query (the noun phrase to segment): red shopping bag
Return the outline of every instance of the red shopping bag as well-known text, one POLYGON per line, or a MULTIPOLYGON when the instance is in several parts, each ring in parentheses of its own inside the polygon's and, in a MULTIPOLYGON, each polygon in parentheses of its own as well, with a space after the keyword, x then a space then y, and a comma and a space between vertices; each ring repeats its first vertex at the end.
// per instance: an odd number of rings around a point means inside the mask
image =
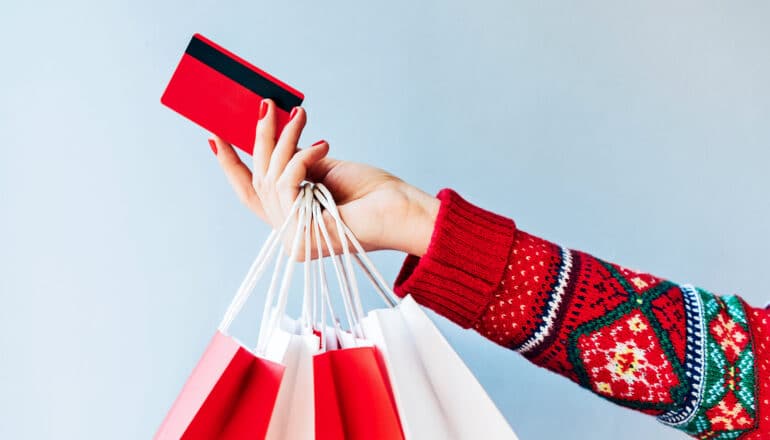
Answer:
POLYGON ((285 369, 283 364, 288 346, 273 350, 269 356, 265 354, 265 349, 280 323, 279 317, 284 315, 293 266, 299 244, 300 233, 309 226, 309 210, 312 200, 311 186, 305 186, 295 200, 286 219, 279 229, 272 231, 249 270, 229 306, 218 329, 155 436, 154 440, 218 440, 265 439, 281 385, 285 369), (254 289, 273 255, 277 252, 283 234, 297 213, 297 226, 292 244, 292 251, 280 284, 275 313, 271 314, 280 267, 280 254, 274 266, 274 273, 266 296, 262 322, 256 351, 260 356, 247 349, 227 334, 229 327, 254 289))
POLYGON ((314 356, 314 372, 316 439, 323 440, 350 440, 357 439, 378 440, 398 440, 404 438, 387 374, 375 347, 359 347, 330 351, 314 356))
POLYGON ((259 439, 264 438, 273 410, 284 369, 283 365, 257 357, 231 337, 217 331, 155 436, 155 440, 259 439))

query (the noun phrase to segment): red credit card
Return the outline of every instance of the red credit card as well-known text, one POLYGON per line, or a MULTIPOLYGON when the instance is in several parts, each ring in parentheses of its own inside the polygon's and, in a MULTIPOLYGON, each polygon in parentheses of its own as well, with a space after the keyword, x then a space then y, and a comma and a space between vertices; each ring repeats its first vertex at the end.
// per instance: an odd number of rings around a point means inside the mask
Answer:
POLYGON ((189 44, 161 99, 162 103, 247 153, 252 154, 260 102, 264 98, 271 98, 276 103, 278 135, 288 121, 291 108, 301 105, 304 98, 302 93, 199 34, 195 34, 189 44))

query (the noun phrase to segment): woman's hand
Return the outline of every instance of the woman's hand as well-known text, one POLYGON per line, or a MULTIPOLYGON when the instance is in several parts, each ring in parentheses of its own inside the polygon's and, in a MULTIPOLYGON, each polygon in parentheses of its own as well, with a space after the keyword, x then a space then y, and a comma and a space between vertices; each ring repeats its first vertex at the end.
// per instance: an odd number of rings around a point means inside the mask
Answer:
MULTIPOLYGON (((431 237, 439 203, 437 199, 383 170, 367 165, 328 158, 329 144, 323 140, 303 149, 298 148, 298 141, 307 120, 306 112, 300 107, 294 108, 290 120, 276 141, 276 125, 275 104, 267 99, 262 102, 253 155, 253 165, 251 171, 241 160, 231 146, 217 137, 209 140, 229 180, 240 199, 246 206, 275 229, 281 225, 299 192, 299 185, 304 180, 323 183, 333 194, 342 218, 367 251, 382 249, 394 249, 421 256, 426 252, 431 237)), ((335 252, 341 251, 335 224, 328 212, 324 211, 324 221, 333 238, 335 252)), ((300 251, 300 259, 304 258, 304 251, 300 251)), ((314 259, 316 247, 312 245, 314 259)))

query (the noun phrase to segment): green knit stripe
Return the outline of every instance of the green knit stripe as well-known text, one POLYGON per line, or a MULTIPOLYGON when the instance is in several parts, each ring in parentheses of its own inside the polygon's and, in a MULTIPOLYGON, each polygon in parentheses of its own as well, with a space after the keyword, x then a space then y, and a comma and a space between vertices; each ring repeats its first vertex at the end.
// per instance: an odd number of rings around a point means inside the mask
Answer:
POLYGON ((706 362, 703 395, 702 401, 693 420, 680 429, 700 439, 734 439, 757 426, 756 413, 756 398, 753 345, 745 309, 740 299, 734 296, 718 297, 707 291, 697 288, 703 304, 704 321, 706 328, 704 349, 706 362), (731 355, 734 361, 730 363, 731 355))

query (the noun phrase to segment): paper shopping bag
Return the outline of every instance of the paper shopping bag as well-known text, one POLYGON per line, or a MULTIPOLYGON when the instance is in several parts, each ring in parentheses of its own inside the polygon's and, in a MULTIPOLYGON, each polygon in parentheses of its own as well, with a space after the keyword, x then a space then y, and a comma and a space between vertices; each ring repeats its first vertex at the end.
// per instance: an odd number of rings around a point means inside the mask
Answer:
POLYGON ((266 353, 269 358, 284 352, 282 363, 285 367, 283 378, 279 389, 273 414, 265 438, 267 440, 313 440, 315 435, 313 387, 313 355, 318 352, 320 343, 319 337, 313 334, 294 334, 283 328, 276 331, 272 339, 268 344, 266 353))
POLYGON ((383 370, 375 347, 359 347, 329 351, 315 356, 313 361, 314 373, 316 439, 323 440, 398 440, 403 438, 400 422, 391 390, 387 372, 383 370))
POLYGON ((283 373, 284 366, 266 359, 257 357, 231 337, 217 331, 166 417, 155 436, 155 440, 194 440, 263 438, 267 429, 283 373))
POLYGON ((265 355, 264 346, 272 340, 271 336, 278 326, 277 318, 284 316, 292 271, 300 241, 301 231, 308 229, 312 196, 311 187, 305 186, 301 190, 282 225, 269 235, 232 300, 213 338, 154 437, 157 440, 207 440, 264 439, 270 423, 285 369, 281 363, 286 353, 274 348, 270 356, 265 355), (297 213, 297 223, 292 244, 292 250, 282 277, 277 299, 274 294, 281 268, 281 256, 275 263, 273 276, 265 297, 265 303, 256 352, 259 357, 228 335, 228 329, 255 288, 259 279, 279 247, 283 235, 297 213), (273 309, 274 298, 278 305, 273 309))
POLYGON ((406 439, 438 439, 471 440, 482 439, 517 440, 515 433, 471 372, 411 296, 407 295, 396 308, 374 310, 361 322, 367 336, 380 350, 389 375, 406 439))

